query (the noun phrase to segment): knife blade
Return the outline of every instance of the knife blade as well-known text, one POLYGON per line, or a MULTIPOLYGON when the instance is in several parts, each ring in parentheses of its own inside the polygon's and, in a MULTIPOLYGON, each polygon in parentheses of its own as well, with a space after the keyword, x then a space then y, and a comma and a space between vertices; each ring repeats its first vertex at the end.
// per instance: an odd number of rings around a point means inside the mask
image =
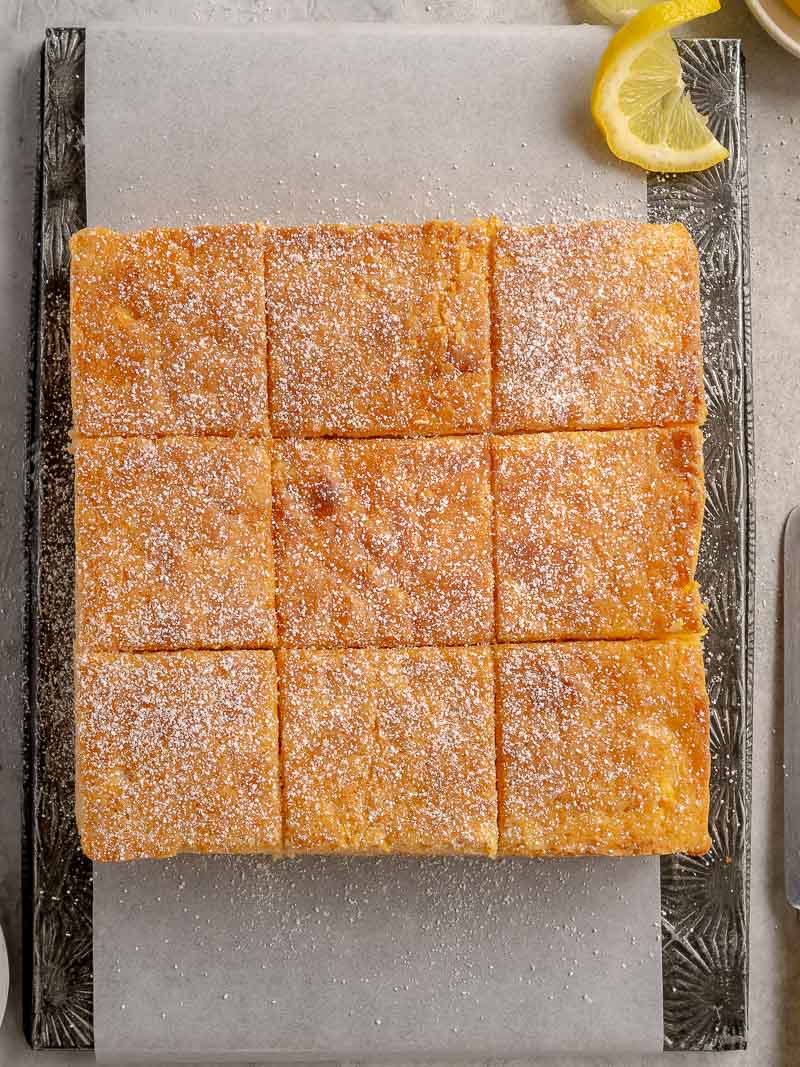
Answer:
POLYGON ((784 856, 786 896, 793 908, 800 909, 800 505, 791 511, 787 520, 784 537, 784 600, 783 607, 784 629, 784 856))

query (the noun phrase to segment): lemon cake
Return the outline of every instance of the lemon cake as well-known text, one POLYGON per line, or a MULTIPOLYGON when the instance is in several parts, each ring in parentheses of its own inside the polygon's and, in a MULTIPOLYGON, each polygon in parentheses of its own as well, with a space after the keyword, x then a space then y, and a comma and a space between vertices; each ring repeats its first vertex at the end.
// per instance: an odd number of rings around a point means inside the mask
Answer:
POLYGON ((271 385, 271 420, 276 436, 374 436, 400 434, 442 434, 489 429, 491 410, 491 363, 488 286, 488 227, 482 223, 467 225, 437 221, 418 225, 322 226, 266 230, 265 278, 271 385))
POLYGON ((85 648, 127 651, 271 646, 275 642, 274 581, 270 521, 270 443, 242 438, 128 438, 78 439, 75 445, 76 629, 78 642, 85 648))
POLYGON ((157 230, 125 235, 105 229, 84 229, 71 238, 71 360, 73 417, 76 431, 84 435, 233 434, 262 434, 268 432, 268 402, 262 229, 256 224, 157 230))
POLYGON ((121 233, 85 229, 71 239, 71 369, 74 433, 76 813, 84 852, 97 861, 168 857, 183 852, 537 856, 703 852, 709 847, 709 714, 702 660, 703 607, 695 577, 704 505, 702 421, 705 417, 697 253, 685 228, 618 221, 521 228, 490 221, 271 228, 259 224, 121 233))
POLYGON ((497 838, 494 695, 491 651, 485 648, 414 649, 280 650, 279 657, 283 773, 285 814, 285 847, 287 852, 409 853, 414 854, 457 853, 495 854, 497 838))
POLYGON ((709 713, 699 636, 654 641, 539 643, 497 649, 498 729, 499 852, 506 855, 550 856, 582 854, 620 855, 681 852, 703 854, 710 846, 708 831, 709 787, 709 713))
POLYGON ((698 255, 685 227, 614 221, 542 226, 526 229, 502 225, 497 229, 493 284, 495 355, 495 429, 505 432, 701 423, 705 413, 701 346, 698 255))
POLYGON ((408 440, 395 439, 275 441, 273 477, 277 603, 280 644, 303 647, 476 644, 493 639, 493 591, 489 441, 481 436, 408 440))
POLYGON ((513 641, 650 637, 702 630, 702 605, 694 575, 699 548, 704 500, 701 432, 696 429, 653 429, 542 433, 493 439, 497 576, 497 635, 500 642, 513 641))
POLYGON ((76 812, 83 851, 96 861, 160 858, 183 852, 281 852, 282 836, 276 680, 274 653, 265 651, 188 652, 136 654, 82 653, 76 661, 75 709, 76 721, 76 812))

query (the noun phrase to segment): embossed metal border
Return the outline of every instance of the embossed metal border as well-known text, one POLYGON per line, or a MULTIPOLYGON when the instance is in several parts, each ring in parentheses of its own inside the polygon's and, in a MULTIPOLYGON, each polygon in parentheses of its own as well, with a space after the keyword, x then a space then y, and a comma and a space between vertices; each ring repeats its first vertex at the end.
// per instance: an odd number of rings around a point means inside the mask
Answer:
MULTIPOLYGON (((697 242, 701 257, 708 418, 705 455, 708 498, 698 574, 709 606, 706 665, 712 704, 712 850, 707 857, 664 857, 661 862, 665 1050, 739 1049, 746 1045, 754 548, 752 386, 750 348, 746 115, 742 58, 738 41, 696 40, 679 43, 687 82, 718 136, 731 148, 731 160, 705 174, 649 178, 648 207, 652 221, 684 221, 697 242)), ((28 751, 25 800, 25 920, 26 1034, 34 1048, 93 1048, 91 866, 79 850, 72 804, 72 557, 68 532, 72 523, 68 341, 69 335, 68 238, 85 223, 83 29, 49 29, 42 51, 41 131, 28 433, 29 680, 28 751)))
POLYGON ((27 618, 29 702, 26 720, 27 759, 26 764, 23 881, 25 937, 24 957, 26 1037, 34 1048, 90 1049, 93 1045, 92 866, 80 850, 74 816, 72 673, 73 622, 72 463, 68 450, 71 416, 69 388, 69 236, 85 224, 84 117, 84 31, 80 29, 48 29, 42 49, 39 164, 32 319, 33 335, 27 435, 27 503, 28 569, 27 618))
POLYGON ((706 670, 711 706, 711 850, 705 857, 669 856, 661 859, 664 1048, 668 1050, 732 1050, 747 1047, 752 668, 754 633, 754 555, 755 539, 752 383, 750 317, 747 123, 743 59, 739 40, 694 40, 678 42, 686 84, 717 136, 730 150, 730 159, 703 173, 662 177, 651 175, 648 182, 648 214, 651 221, 684 223, 695 238, 700 258, 706 393, 709 412, 705 430, 706 506, 698 576, 707 605, 706 670))

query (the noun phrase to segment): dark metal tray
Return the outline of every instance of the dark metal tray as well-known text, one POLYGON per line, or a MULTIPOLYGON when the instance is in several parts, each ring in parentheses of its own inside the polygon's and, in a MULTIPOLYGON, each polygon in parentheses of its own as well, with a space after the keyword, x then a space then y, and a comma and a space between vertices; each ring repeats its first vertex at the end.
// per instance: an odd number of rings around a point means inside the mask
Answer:
MULTIPOLYGON (((749 303, 749 245, 746 116, 743 58, 738 40, 695 40, 679 42, 686 81, 718 137, 730 148, 730 160, 702 174, 648 178, 648 211, 651 221, 683 221, 692 233, 700 251, 708 418, 705 442, 707 501, 698 575, 707 604, 706 670, 712 706, 711 851, 704 857, 670 856, 661 859, 664 1049, 720 1050, 745 1048, 747 1028, 748 927, 754 548, 752 386, 749 303)), ((26 1033, 34 1049, 93 1047, 92 926, 92 868, 79 849, 73 809, 72 641, 73 623, 72 465, 68 447, 71 418, 69 391, 69 236, 85 224, 84 89, 84 29, 49 29, 42 49, 41 132, 37 195, 37 260, 34 276, 28 439, 28 651, 29 697, 24 856, 26 1033)))

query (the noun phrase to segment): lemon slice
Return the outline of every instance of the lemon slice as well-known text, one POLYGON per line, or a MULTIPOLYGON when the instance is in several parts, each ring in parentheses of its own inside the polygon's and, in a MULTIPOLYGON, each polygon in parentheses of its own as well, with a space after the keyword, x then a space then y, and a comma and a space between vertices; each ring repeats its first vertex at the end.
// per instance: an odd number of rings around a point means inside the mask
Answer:
POLYGON ((719 10, 719 0, 667 0, 645 8, 613 36, 600 62, 593 87, 591 105, 594 118, 606 138, 609 147, 616 156, 652 171, 682 172, 704 170, 727 158, 729 153, 713 136, 704 117, 697 111, 685 89, 678 53, 669 31, 697 17, 719 10))
POLYGON ((609 22, 620 25, 626 22, 640 11, 654 2, 654 0, 588 0, 590 6, 609 22))

